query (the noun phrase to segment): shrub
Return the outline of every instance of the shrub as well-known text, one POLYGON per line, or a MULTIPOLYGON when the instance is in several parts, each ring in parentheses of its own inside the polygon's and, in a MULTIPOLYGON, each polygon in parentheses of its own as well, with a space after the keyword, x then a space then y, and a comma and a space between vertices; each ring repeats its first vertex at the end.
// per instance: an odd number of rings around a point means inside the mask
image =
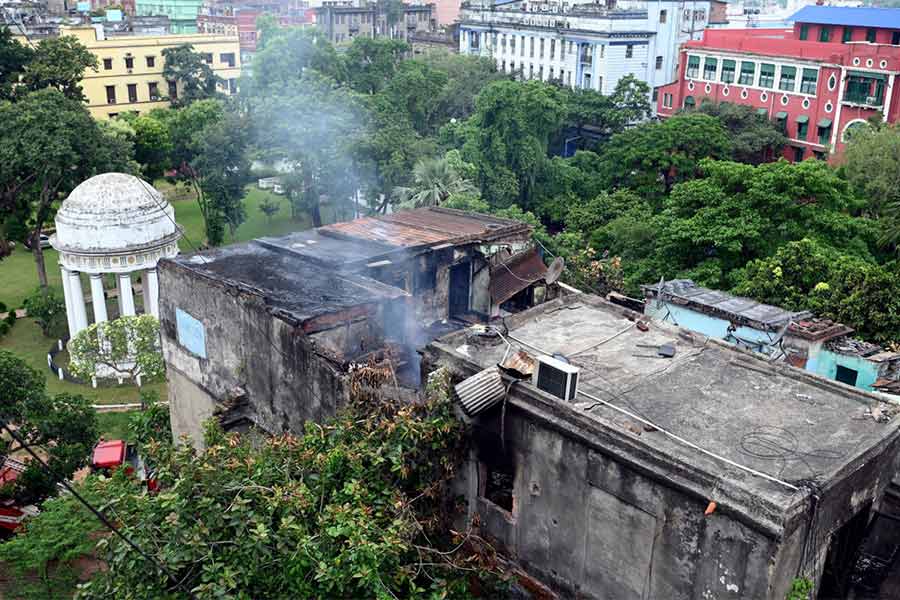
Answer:
POLYGON ((38 288, 24 300, 24 304, 29 316, 34 319, 41 329, 44 335, 48 337, 63 337, 59 334, 64 334, 66 324, 65 301, 52 291, 38 288))
POLYGON ((0 336, 2 336, 9 332, 10 327, 8 323, 4 321, 3 321, 1 322, 0 323, 0 336))

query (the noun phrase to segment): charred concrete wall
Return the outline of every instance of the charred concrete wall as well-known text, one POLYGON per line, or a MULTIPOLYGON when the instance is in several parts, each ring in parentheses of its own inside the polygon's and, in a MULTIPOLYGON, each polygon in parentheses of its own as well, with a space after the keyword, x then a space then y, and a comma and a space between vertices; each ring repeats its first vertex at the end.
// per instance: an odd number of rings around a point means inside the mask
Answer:
MULTIPOLYGON (((817 491, 816 519, 806 501, 785 507, 780 528, 759 525, 754 516, 721 506, 710 515, 704 515, 710 499, 625 456, 625 449, 608 446, 567 419, 564 409, 548 413, 530 404, 534 389, 521 386, 506 405, 503 423, 499 406, 473 422, 473 452, 455 484, 457 493, 466 498, 468 522, 478 522, 480 534, 495 542, 502 552, 563 597, 633 599, 784 598, 802 562, 807 576, 820 577, 830 542, 844 524, 881 498, 898 461, 898 436, 892 436, 845 467, 817 491), (492 463, 506 464, 512 500, 504 508, 487 493, 496 468, 492 463)), ((423 372, 446 365, 458 380, 474 373, 475 368, 432 343, 423 357, 423 372)), ((678 473, 678 478, 692 478, 690 473, 678 473)))
POLYGON ((300 329, 272 316, 258 295, 229 287, 218 281, 201 276, 171 261, 160 262, 160 315, 163 351, 168 370, 173 432, 176 438, 185 433, 195 441, 200 439, 199 426, 215 407, 225 404, 237 397, 245 397, 249 405, 250 417, 258 426, 269 432, 301 431, 305 420, 320 421, 334 414, 347 398, 343 371, 314 340, 300 329), (198 321, 204 340, 203 357, 179 341, 176 309, 198 321))

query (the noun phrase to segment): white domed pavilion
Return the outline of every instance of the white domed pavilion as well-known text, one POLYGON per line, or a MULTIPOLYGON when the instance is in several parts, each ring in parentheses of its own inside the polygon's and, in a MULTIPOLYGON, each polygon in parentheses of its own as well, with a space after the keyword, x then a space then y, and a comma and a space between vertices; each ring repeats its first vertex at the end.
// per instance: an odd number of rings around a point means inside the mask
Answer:
POLYGON ((159 291, 156 267, 160 258, 176 256, 182 229, 174 222, 174 209, 154 187, 134 176, 121 173, 105 173, 91 178, 78 185, 64 201, 55 218, 56 232, 49 242, 59 252, 70 339, 89 325, 81 277, 81 273, 89 274, 93 323, 108 321, 103 275, 116 274, 120 315, 136 315, 132 275, 142 273, 143 308, 146 313, 159 317, 159 291))

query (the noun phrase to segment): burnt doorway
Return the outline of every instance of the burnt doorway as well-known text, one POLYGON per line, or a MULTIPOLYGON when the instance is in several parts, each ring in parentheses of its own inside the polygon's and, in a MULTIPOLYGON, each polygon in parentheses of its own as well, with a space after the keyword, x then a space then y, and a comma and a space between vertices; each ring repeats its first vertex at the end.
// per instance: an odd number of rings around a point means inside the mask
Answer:
POLYGON ((471 264, 469 261, 450 266, 449 281, 449 296, 448 300, 449 308, 449 317, 462 316, 469 312, 470 282, 471 284, 471 264))
POLYGON ((856 514, 838 530, 831 535, 829 546, 823 570, 818 596, 818 600, 832 600, 846 597, 851 583, 851 575, 861 546, 867 532, 872 503, 870 501, 856 514))

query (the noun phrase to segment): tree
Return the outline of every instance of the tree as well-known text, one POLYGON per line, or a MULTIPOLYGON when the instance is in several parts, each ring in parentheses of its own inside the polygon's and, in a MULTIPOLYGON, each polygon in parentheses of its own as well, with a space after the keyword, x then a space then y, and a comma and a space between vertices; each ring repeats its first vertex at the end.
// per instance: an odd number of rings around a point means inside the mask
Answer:
POLYGON ((280 209, 280 203, 273 198, 269 197, 265 197, 259 204, 260 211, 265 214, 268 222, 271 226, 273 216, 278 213, 280 209))
POLYGON ((41 329, 44 336, 62 338, 66 327, 66 312, 65 301, 55 292, 48 288, 38 287, 24 301, 24 306, 28 313, 28 317, 34 319, 41 329))
POLYGON ((349 47, 343 55, 344 68, 347 74, 349 85, 356 91, 367 94, 374 94, 380 91, 387 83, 391 81, 398 67, 403 61, 404 55, 409 51, 409 47, 405 42, 386 38, 373 38, 360 36, 353 39, 349 47))
POLYGON ((249 130, 245 117, 229 110, 220 121, 209 124, 193 137, 192 143, 194 158, 185 170, 194 185, 206 227, 207 241, 212 245, 220 245, 224 239, 222 224, 228 225, 233 238, 239 225, 247 219, 243 203, 245 187, 249 180, 250 163, 247 157, 247 146, 249 142, 249 130))
POLYGON ((48 88, 56 89, 68 98, 82 102, 86 101, 80 85, 85 69, 91 68, 96 71, 98 67, 97 57, 91 52, 74 36, 65 36, 43 39, 38 43, 31 59, 26 66, 22 81, 27 90, 36 91, 48 88))
POLYGON ((431 115, 435 124, 441 125, 453 119, 461 120, 469 117, 475 110, 475 102, 477 97, 486 86, 493 82, 508 79, 504 73, 498 72, 493 58, 462 55, 446 52, 432 52, 408 62, 419 62, 433 70, 442 73, 446 76, 446 83, 435 99, 436 107, 431 115))
MULTIPOLYGON (((0 349, 0 418, 16 426, 17 433, 28 446, 43 453, 50 470, 58 478, 70 478, 75 471, 86 464, 98 436, 95 412, 86 399, 81 396, 63 393, 52 397, 46 394, 44 378, 11 352, 0 349)), ((4 486, 2 494, 24 504, 36 503, 56 493, 55 479, 42 469, 37 461, 31 461, 11 486, 4 486)), ((16 442, 7 446, 6 453, 12 453, 22 450, 16 442)))
POLYGON ((0 179, 0 204, 7 208, 0 219, 15 214, 25 214, 30 222, 30 240, 41 287, 47 287, 47 279, 40 239, 43 226, 52 215, 56 201, 82 181, 98 173, 110 171, 128 171, 132 157, 118 139, 104 133, 80 101, 68 98, 55 89, 45 89, 27 94, 14 104, 0 104, 0 179))
POLYGON ((14 39, 10 28, 6 27, 0 29, 0 101, 13 99, 16 85, 24 73, 26 67, 33 57, 34 52, 31 48, 20 43, 14 39))
POLYGON ((699 162, 706 157, 724 159, 730 158, 732 146, 726 130, 718 119, 704 114, 690 113, 671 117, 661 122, 644 123, 615 135, 603 146, 602 159, 599 169, 608 189, 628 187, 647 197, 660 197, 669 192, 675 183, 696 177, 699 173, 699 162))
POLYGON ((169 130, 164 123, 150 116, 142 115, 128 121, 134 131, 134 152, 135 160, 140 164, 143 177, 151 181, 161 176, 170 165, 170 160, 174 147, 171 140, 169 130))
MULTIPOLYGON (((389 371, 370 366, 354 372, 350 408, 323 426, 310 423, 302 436, 281 435, 261 440, 224 433, 214 425, 207 426, 205 450, 195 451, 188 443, 176 449, 150 444, 147 452, 156 469, 159 493, 145 495, 121 476, 103 483, 105 504, 114 506, 119 527, 140 547, 147 549, 198 599, 254 597, 261 600, 287 598, 469 598, 479 591, 486 596, 498 592, 495 568, 474 551, 464 534, 450 534, 448 484, 465 453, 462 425, 453 414, 447 377, 432 378, 425 401, 408 405, 368 387, 390 379, 389 371)), ((99 543, 99 552, 108 567, 79 589, 80 600, 115 597, 150 598, 180 597, 165 576, 117 538, 111 537, 99 543)))
POLYGON ((843 155, 843 171, 859 195, 866 200, 865 210, 867 214, 878 217, 886 215, 889 226, 883 242, 896 245, 900 238, 900 188, 900 129, 896 125, 866 126, 857 129, 847 142, 843 155))
POLYGON ((550 136, 559 129, 563 121, 564 106, 555 87, 538 81, 519 82, 499 81, 490 84, 480 93, 476 102, 476 111, 471 118, 465 131, 466 140, 462 149, 464 159, 476 165, 479 171, 479 183, 484 197, 492 206, 503 207, 516 203, 526 208, 531 206, 536 179, 547 163, 547 150, 550 136))
POLYGON ((780 131, 773 121, 758 113, 754 107, 723 102, 719 103, 708 102, 701 104, 699 112, 713 116, 719 119, 729 133, 732 148, 731 157, 734 161, 752 164, 757 164, 773 160, 778 157, 787 141, 784 132, 780 131))
POLYGON ((453 194, 462 194, 474 192, 476 188, 471 182, 463 178, 459 172, 454 168, 449 160, 445 158, 432 158, 419 161, 414 168, 414 188, 403 188, 403 203, 411 207, 434 206, 439 206, 453 194))
POLYGON ((144 315, 122 316, 113 320, 93 324, 78 333, 69 343, 70 369, 74 375, 88 381, 97 375, 98 370, 109 372, 112 377, 124 378, 141 383, 158 379, 165 373, 165 364, 161 354, 159 332, 159 322, 153 315, 144 315))
POLYGON ((163 72, 163 78, 170 82, 177 82, 179 91, 177 98, 170 98, 170 102, 177 107, 190 105, 193 101, 217 97, 217 85, 222 83, 222 79, 215 74, 210 65, 204 61, 202 55, 194 50, 192 44, 182 44, 175 47, 166 48, 161 51, 165 61, 163 72))
POLYGON ((314 227, 322 226, 320 203, 323 199, 332 203, 336 208, 347 203, 358 187, 358 181, 353 178, 352 150, 362 130, 366 111, 346 90, 334 86, 332 82, 309 72, 303 79, 280 88, 270 90, 266 96, 254 99, 253 109, 257 148, 266 148, 266 158, 288 164, 291 171, 284 176, 284 184, 292 203, 310 215, 314 227))
POLYGON ((279 88, 297 81, 302 78, 305 71, 310 68, 323 76, 339 81, 346 80, 345 66, 324 34, 315 29, 286 28, 272 30, 267 37, 265 44, 254 57, 252 85, 242 87, 242 93, 248 96, 264 97, 269 88, 279 88))

